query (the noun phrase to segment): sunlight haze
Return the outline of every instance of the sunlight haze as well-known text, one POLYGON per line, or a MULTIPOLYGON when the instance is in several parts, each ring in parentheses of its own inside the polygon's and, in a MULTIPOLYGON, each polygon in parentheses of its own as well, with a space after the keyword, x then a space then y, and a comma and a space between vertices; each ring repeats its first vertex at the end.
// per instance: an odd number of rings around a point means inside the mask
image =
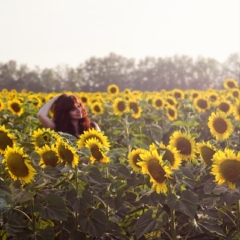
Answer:
POLYGON ((220 62, 225 60, 231 53, 240 53, 240 0, 234 0, 117 0, 20 0, 10 0, 6 1, 0 0, 0 9, 1 34, 0 41, 0 62, 3 63, 13 59, 19 64, 25 64, 29 67, 55 67, 64 64, 75 67, 92 57, 105 57, 112 52, 127 58, 142 59, 148 56, 153 57, 170 57, 176 55, 186 55, 194 58, 200 56, 214 58, 220 62))

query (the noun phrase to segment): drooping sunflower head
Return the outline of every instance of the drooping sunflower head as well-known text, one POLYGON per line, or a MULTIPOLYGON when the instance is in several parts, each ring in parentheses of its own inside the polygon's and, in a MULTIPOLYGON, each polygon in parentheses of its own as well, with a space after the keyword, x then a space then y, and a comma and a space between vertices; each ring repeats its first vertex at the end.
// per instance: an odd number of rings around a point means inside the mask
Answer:
POLYGON ((63 140, 59 140, 56 144, 56 147, 58 155, 65 164, 65 165, 70 164, 71 164, 72 168, 74 168, 78 165, 79 161, 79 156, 77 152, 73 147, 63 140))
POLYGON ((138 149, 133 149, 128 155, 128 160, 130 165, 133 169, 135 172, 139 172, 141 171, 141 167, 138 164, 138 162, 142 160, 140 156, 140 154, 142 154, 146 151, 145 149, 137 148, 138 149))
POLYGON ((8 146, 5 152, 3 163, 6 163, 6 169, 14 180, 19 180, 23 183, 21 184, 29 183, 33 180, 36 173, 36 171, 33 166, 32 166, 28 156, 24 153, 23 148, 16 147, 12 148, 8 146))
POLYGON ((211 142, 206 142, 202 141, 204 142, 197 143, 197 150, 200 156, 200 157, 204 162, 207 166, 211 166, 212 164, 212 160, 213 156, 216 152, 215 146, 214 148, 210 143, 211 142))
POLYGON ((172 169, 177 169, 181 166, 182 160, 177 149, 176 148, 169 145, 166 146, 161 142, 159 146, 160 152, 164 161, 168 161, 170 164, 172 169))
POLYGON ((3 154, 8 146, 13 148, 16 143, 16 139, 17 139, 14 135, 10 133, 10 130, 6 129, 5 125, 2 125, 0 128, 0 155, 1 153, 3 154))
POLYGON ((168 104, 165 109, 166 109, 166 114, 169 120, 172 121, 176 120, 178 116, 178 113, 176 108, 175 107, 168 104))
POLYGON ((15 98, 15 99, 8 101, 8 108, 12 113, 13 114, 19 116, 21 116, 24 111, 23 108, 22 103, 19 99, 15 98))
POLYGON ((113 110, 115 115, 122 115, 124 113, 129 111, 129 109, 126 101, 125 100, 125 99, 118 97, 114 99, 112 106, 113 110))
POLYGON ((116 84, 112 84, 107 87, 107 92, 110 94, 115 95, 119 93, 119 88, 116 84))
POLYGON ((169 95, 165 97, 165 102, 170 105, 173 106, 177 107, 178 103, 178 102, 175 97, 174 97, 170 95, 169 95))
POLYGON ((142 168, 141 172, 144 174, 148 174, 150 178, 150 182, 152 182, 152 189, 156 191, 158 193, 167 193, 168 188, 166 183, 169 178, 171 178, 172 172, 171 167, 163 162, 162 157, 158 154, 157 150, 152 150, 154 151, 147 151, 142 154, 140 154, 142 161, 138 162, 138 165, 142 168))
POLYGON ((213 156, 213 162, 212 169, 211 173, 215 176, 215 181, 220 185, 224 183, 227 183, 229 188, 231 189, 235 189, 237 182, 240 186, 240 153, 239 151, 237 155, 233 150, 227 148, 223 150, 225 151, 218 150, 213 156))
POLYGON ((129 109, 132 110, 132 114, 131 116, 136 119, 139 118, 140 118, 142 110, 142 109, 139 105, 137 101, 133 100, 129 100, 128 105, 129 109))
POLYGON ((36 95, 35 94, 33 95, 29 94, 28 96, 28 100, 30 103, 31 104, 35 107, 39 108, 42 104, 42 102, 40 98, 36 95))
POLYGON ((208 126, 212 135, 218 140, 224 140, 228 138, 231 134, 233 130, 233 126, 230 119, 228 119, 226 114, 224 112, 218 111, 220 112, 212 112, 208 119, 208 126))
POLYGON ((45 129, 47 128, 40 129, 40 128, 33 132, 32 139, 33 144, 34 144, 36 149, 41 148, 46 145, 47 145, 51 146, 54 142, 55 143, 58 138, 58 136, 55 131, 48 129, 50 128, 45 129))
POLYGON ((176 148, 182 160, 194 160, 196 152, 195 140, 191 135, 187 133, 183 133, 180 131, 174 131, 174 132, 170 137, 169 145, 173 146, 172 147, 176 148))
POLYGON ((56 147, 54 145, 50 146, 48 145, 46 145, 41 148, 39 148, 35 151, 38 152, 41 157, 41 159, 39 163, 39 165, 44 167, 46 166, 50 166, 55 167, 60 163, 60 159, 58 155, 56 147))
POLYGON ((225 89, 229 89, 238 88, 238 83, 235 79, 231 78, 228 78, 224 80, 223 85, 225 89))
POLYGON ((77 141, 77 145, 79 149, 80 149, 86 146, 86 141, 89 139, 94 138, 98 139, 103 146, 108 149, 110 148, 110 143, 107 136, 105 136, 103 132, 99 132, 98 130, 94 129, 90 129, 86 131, 84 131, 84 133, 80 135, 79 139, 77 141))
POLYGON ((85 146, 90 150, 91 154, 90 160, 92 164, 96 162, 101 163, 106 163, 110 162, 110 160, 108 156, 107 157, 107 152, 105 150, 103 146, 98 139, 94 138, 91 138, 86 141, 86 145, 85 146))

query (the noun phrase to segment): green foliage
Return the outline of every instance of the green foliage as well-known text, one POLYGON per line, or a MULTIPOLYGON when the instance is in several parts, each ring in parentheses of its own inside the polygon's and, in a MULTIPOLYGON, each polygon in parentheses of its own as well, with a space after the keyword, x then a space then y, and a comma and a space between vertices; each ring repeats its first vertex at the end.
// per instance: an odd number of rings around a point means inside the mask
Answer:
MULTIPOLYGON (((40 127, 35 117, 30 117, 31 113, 36 113, 35 109, 27 106, 23 115, 17 118, 6 111, 1 116, 0 123, 6 125, 17 137, 17 144, 24 148, 37 172, 33 182, 23 185, 18 180, 14 181, 10 177, 2 162, 4 156, 0 155, 0 239, 37 239, 41 240, 66 239, 76 240, 80 239, 125 240, 155 240, 159 239, 168 240, 184 239, 189 240, 208 239, 239 239, 240 233, 240 190, 239 185, 234 189, 229 189, 226 184, 218 185, 210 171, 210 167, 203 165, 198 156, 193 161, 185 162, 179 168, 174 170, 173 175, 168 184, 168 191, 166 195, 157 193, 151 189, 151 183, 148 175, 133 171, 128 161, 128 155, 131 150, 137 148, 148 149, 149 145, 153 143, 167 142, 173 130, 178 129, 200 136, 199 132, 206 127, 197 114, 190 108, 185 112, 181 113, 181 120, 171 122, 162 116, 159 111, 152 109, 144 110, 140 119, 135 119, 126 114, 120 117, 114 116, 106 112, 98 118, 104 132, 110 138, 111 148, 107 155, 111 160, 108 165, 94 164, 89 163, 90 151, 86 147, 78 151, 80 162, 77 167, 66 172, 61 171, 65 166, 61 164, 55 168, 49 166, 44 168, 39 167, 40 159, 33 144, 30 139, 34 130, 40 127)), ((76 146, 76 139, 68 134, 59 133, 69 145, 76 146)), ((237 149, 236 131, 228 143, 237 149)))

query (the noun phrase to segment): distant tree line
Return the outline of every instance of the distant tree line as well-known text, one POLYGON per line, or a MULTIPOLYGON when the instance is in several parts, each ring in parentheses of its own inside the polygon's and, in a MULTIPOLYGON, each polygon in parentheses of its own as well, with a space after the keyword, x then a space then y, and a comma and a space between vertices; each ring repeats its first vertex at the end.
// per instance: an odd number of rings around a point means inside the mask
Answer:
POLYGON ((240 76, 240 54, 233 54, 228 57, 224 63, 220 63, 216 60, 211 58, 199 58, 195 60, 187 56, 175 56, 167 58, 159 58, 147 57, 139 61, 130 59, 111 53, 103 58, 92 57, 88 60, 81 64, 77 68, 73 68, 66 65, 62 66, 58 66, 54 69, 48 68, 41 69, 37 67, 32 70, 25 65, 19 65, 13 60, 6 63, 0 63, 0 90, 4 88, 9 90, 13 89, 20 91, 24 89, 34 92, 51 92, 74 91, 94 92, 98 91, 105 92, 110 84, 117 84, 121 90, 128 88, 132 90, 149 91, 159 91, 162 89, 170 90, 177 88, 184 90, 188 89, 205 90, 208 88, 220 89, 224 86, 222 84, 225 78, 233 78, 239 82, 240 76))

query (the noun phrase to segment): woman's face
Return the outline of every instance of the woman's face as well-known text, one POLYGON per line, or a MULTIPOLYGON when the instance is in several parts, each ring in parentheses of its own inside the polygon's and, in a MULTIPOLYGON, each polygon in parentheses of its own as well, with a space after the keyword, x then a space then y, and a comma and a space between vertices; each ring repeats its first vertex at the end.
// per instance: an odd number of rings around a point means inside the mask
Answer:
POLYGON ((73 109, 69 111, 69 116, 70 114, 71 119, 76 120, 78 120, 82 118, 83 117, 82 112, 82 107, 80 103, 76 103, 73 109))

